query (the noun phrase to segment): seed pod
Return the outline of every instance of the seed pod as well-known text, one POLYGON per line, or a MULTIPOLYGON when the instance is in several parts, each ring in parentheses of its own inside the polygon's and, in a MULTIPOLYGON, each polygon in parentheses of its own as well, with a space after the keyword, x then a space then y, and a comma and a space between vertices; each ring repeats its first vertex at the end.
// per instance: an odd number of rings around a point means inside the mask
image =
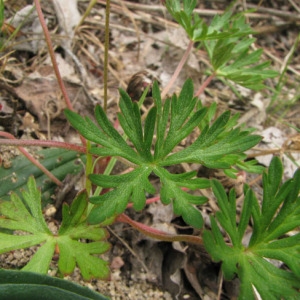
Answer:
POLYGON ((146 96, 151 98, 152 94, 152 83, 153 85, 152 79, 152 75, 147 72, 148 71, 143 70, 143 71, 138 72, 131 77, 126 90, 130 97, 131 97, 132 101, 138 101, 141 97, 146 88, 149 86, 149 89, 146 96))

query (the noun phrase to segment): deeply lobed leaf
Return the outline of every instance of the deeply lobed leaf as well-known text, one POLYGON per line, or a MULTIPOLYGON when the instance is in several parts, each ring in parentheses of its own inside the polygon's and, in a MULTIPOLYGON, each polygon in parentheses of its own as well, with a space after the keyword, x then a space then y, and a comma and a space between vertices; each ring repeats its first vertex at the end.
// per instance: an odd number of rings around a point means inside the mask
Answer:
POLYGON ((129 200, 131 200, 135 209, 140 210, 145 207, 146 200, 144 191, 151 193, 155 193, 155 189, 150 183, 148 177, 152 171, 152 169, 146 166, 135 169, 135 170, 129 173, 121 175, 100 175, 92 174, 89 179, 96 185, 106 188, 113 188, 112 190, 102 195, 91 197, 90 200, 93 204, 96 204, 89 215, 88 219, 91 224, 96 224, 104 221, 112 216, 120 214, 125 210, 129 200))
POLYGON ((23 235, 16 235, 5 233, 0 233, 0 253, 16 250, 42 244, 23 270, 28 271, 46 274, 57 246, 59 250, 59 267, 62 274, 68 274, 72 272, 77 264, 81 271, 84 278, 88 280, 93 277, 102 278, 107 278, 109 271, 108 265, 100 258, 94 256, 94 254, 101 254, 109 249, 110 245, 102 240, 107 238, 107 231, 101 228, 101 225, 91 226, 87 224, 85 214, 88 202, 88 198, 85 191, 81 192, 75 199, 71 207, 64 205, 63 210, 63 219, 58 234, 53 234, 49 229, 44 219, 41 207, 41 195, 33 177, 30 177, 27 186, 27 191, 22 191, 22 199, 15 194, 11 194, 11 201, 4 201, 0 203, 0 212, 2 216, 0 219, 0 225, 1 229, 18 230, 31 234, 23 235), (96 241, 88 244, 80 242, 80 239, 90 239, 96 241))
POLYGON ((278 157, 274 157, 270 165, 269 173, 265 173, 263 179, 263 187, 265 191, 261 207, 253 191, 247 187, 239 224, 236 226, 236 206, 234 193, 230 192, 229 199, 222 186, 215 179, 212 183, 213 190, 218 202, 220 209, 215 218, 211 217, 212 232, 205 231, 203 236, 206 249, 216 261, 222 261, 222 269, 226 279, 231 279, 236 274, 241 279, 240 299, 255 299, 254 288, 263 299, 293 299, 299 296, 300 280, 300 232, 292 236, 287 236, 288 232, 300 226, 300 200, 299 196, 300 186, 300 170, 296 172, 293 178, 281 185, 282 165, 278 157), (242 245, 242 239, 252 216, 253 220, 253 232, 248 246, 242 245), (282 262, 287 266, 289 270, 278 269, 267 259, 271 259, 282 262), (226 244, 216 220, 225 231, 230 238, 232 246, 226 244))
POLYGON ((131 148, 116 130, 111 125, 101 107, 96 108, 96 118, 99 128, 88 119, 77 118, 73 112, 68 111, 67 116, 73 125, 86 137, 92 137, 94 142, 100 143, 101 147, 92 147, 90 153, 102 156, 117 156, 135 163, 135 169, 128 174, 120 175, 91 175, 90 180, 97 185, 111 190, 102 195, 90 197, 90 201, 95 205, 89 215, 88 219, 91 224, 97 224, 124 212, 128 203, 132 201, 134 209, 141 210, 145 205, 145 192, 154 193, 155 191, 149 182, 148 178, 152 171, 159 177, 162 185, 160 193, 162 201, 166 203, 173 202, 174 211, 177 215, 182 215, 186 222, 198 228, 202 226, 202 218, 200 212, 193 206, 204 203, 204 199, 192 195, 181 189, 185 187, 194 189, 199 180, 191 177, 184 179, 179 176, 170 174, 163 167, 184 163, 197 163, 213 168, 220 168, 227 169, 226 173, 234 177, 237 170, 231 167, 238 164, 246 170, 255 168, 253 164, 243 163, 245 156, 244 152, 259 142, 262 137, 251 135, 251 130, 242 130, 237 127, 238 116, 230 117, 230 112, 225 112, 212 122, 216 109, 207 109, 197 104, 197 100, 194 96, 193 82, 189 79, 184 84, 179 96, 174 95, 165 101, 163 106, 158 84, 154 83, 152 91, 155 105, 149 112, 143 124, 137 103, 132 102, 128 94, 120 89, 121 98, 120 105, 121 112, 118 117, 123 130, 135 149, 131 148), (194 143, 173 154, 172 150, 198 126, 202 129, 201 133, 194 143), (81 122, 86 123, 77 125, 81 122))

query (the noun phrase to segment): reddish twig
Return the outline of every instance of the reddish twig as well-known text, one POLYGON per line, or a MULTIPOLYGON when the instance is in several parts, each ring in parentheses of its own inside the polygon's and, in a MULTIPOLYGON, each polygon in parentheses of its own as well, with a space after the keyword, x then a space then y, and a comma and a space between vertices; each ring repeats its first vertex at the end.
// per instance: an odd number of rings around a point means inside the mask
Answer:
MULTIPOLYGON (((160 198, 161 197, 157 196, 146 200, 146 205, 148 205, 152 203, 158 202, 160 199, 160 198)), ((127 208, 129 208, 133 206, 133 203, 129 203, 127 206, 127 208)))
MULTIPOLYGON (((59 85, 64 98, 65 102, 67 106, 70 110, 74 110, 66 89, 66 88, 63 82, 55 57, 55 54, 53 48, 50 35, 43 15, 39 0, 34 0, 34 1, 41 26, 42 26, 50 56, 54 71, 59 85)), ((85 147, 86 143, 85 139, 81 136, 80 136, 83 146, 84 144, 85 147)))
MULTIPOLYGON (((62 148, 67 150, 76 151, 80 153, 86 153, 86 148, 82 146, 77 145, 63 142, 46 140, 28 140, 8 139, 0 139, 0 143, 1 145, 12 146, 28 146, 47 147, 62 148)), ((6 132, 4 132, 0 131, 0 136, 5 136, 6 132)))
POLYGON ((196 244, 201 245, 203 245, 203 241, 201 237, 194 236, 190 235, 175 235, 169 234, 160 230, 155 229, 144 224, 133 220, 126 215, 125 214, 121 214, 116 218, 116 222, 117 221, 129 224, 140 232, 147 236, 163 241, 172 242, 179 241, 196 244))
POLYGON ((161 94, 161 98, 163 99, 166 96, 170 89, 172 87, 180 73, 184 65, 187 60, 190 53, 193 47, 194 43, 192 40, 189 43, 189 44, 176 69, 172 77, 167 85, 163 90, 161 94))
POLYGON ((67 106, 70 110, 74 110, 71 102, 69 98, 64 84, 55 58, 55 54, 53 48, 49 32, 42 12, 39 0, 34 0, 34 1, 39 19, 41 25, 44 33, 49 53, 54 70, 57 79, 64 98, 67 106))
POLYGON ((213 78, 215 78, 216 74, 214 73, 212 74, 207 78, 206 79, 204 82, 195 94, 195 97, 199 97, 204 91, 207 86, 209 85, 213 78))
MULTIPOLYGON (((62 182, 57 178, 48 170, 38 161, 30 155, 27 151, 27 150, 20 146, 18 146, 19 151, 31 162, 37 167, 46 175, 56 184, 59 186, 63 185, 62 184, 62 182)), ((0 132, 0 135, 8 138, 12 140, 16 139, 15 138, 14 136, 8 133, 4 132, 0 132)), ((6 139, 5 141, 7 141, 6 139)), ((20 140, 19 142, 21 142, 20 140)))

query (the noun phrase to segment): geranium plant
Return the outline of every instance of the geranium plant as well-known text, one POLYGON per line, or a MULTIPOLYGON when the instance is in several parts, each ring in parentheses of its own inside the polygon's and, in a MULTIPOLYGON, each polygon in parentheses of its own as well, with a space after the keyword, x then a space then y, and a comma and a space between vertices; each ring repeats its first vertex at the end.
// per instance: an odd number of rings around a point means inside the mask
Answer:
MULTIPOLYGON (((282 164, 278 158, 273 159, 269 168, 263 175, 263 198, 260 204, 254 192, 246 185, 244 204, 239 221, 237 221, 236 196, 233 190, 227 195, 219 181, 196 177, 196 172, 172 173, 169 167, 183 163, 192 163, 223 170, 227 176, 235 177, 239 170, 258 173, 263 171, 254 161, 247 161, 245 152, 260 142, 261 137, 252 133, 254 129, 238 126, 238 115, 233 115, 228 111, 216 117, 215 106, 203 107, 198 97, 213 78, 221 77, 249 88, 262 89, 264 79, 276 76, 276 72, 268 69, 269 63, 260 62, 261 50, 250 51, 250 45, 255 41, 247 36, 253 31, 246 23, 243 14, 233 15, 229 9, 224 15, 215 17, 209 25, 194 12, 197 0, 166 0, 166 6, 171 15, 185 30, 191 41, 180 65, 182 66, 194 43, 199 41, 207 51, 211 64, 211 74, 201 88, 194 92, 194 84, 190 79, 186 80, 179 94, 165 99, 169 86, 161 92, 156 81, 152 87, 153 105, 145 118, 141 116, 139 106, 124 90, 120 89, 118 120, 124 134, 118 132, 108 118, 104 109, 98 104, 95 109, 95 121, 74 112, 70 106, 65 112, 66 118, 82 137, 85 145, 76 148, 59 143, 43 145, 60 147, 85 152, 87 156, 86 171, 88 175, 86 189, 80 192, 71 205, 63 204, 62 222, 57 234, 51 233, 44 219, 41 208, 41 196, 33 177, 29 178, 26 190, 19 196, 13 192, 10 201, 1 201, 0 206, 0 227, 11 231, 0 232, 0 253, 40 244, 42 245, 23 270, 46 274, 54 252, 59 255, 58 268, 62 274, 70 274, 78 265, 84 279, 99 278, 109 278, 109 265, 99 256, 110 248, 105 227, 117 220, 127 222, 148 235, 166 241, 183 241, 203 244, 214 261, 221 261, 223 273, 227 280, 237 275, 241 281, 240 299, 254 299, 258 293, 263 299, 293 299, 299 295, 300 281, 300 258, 299 233, 290 234, 290 231, 300 226, 299 207, 300 172, 296 172, 293 178, 282 184, 282 164), (200 208, 208 199, 194 194, 190 191, 212 188, 220 210, 211 216, 211 230, 205 229, 202 237, 172 236, 133 221, 123 214, 130 203, 136 211, 143 210, 147 202, 145 193, 158 194, 162 204, 172 203, 174 214, 181 216, 185 222, 195 228, 203 228, 203 219, 200 208), (92 160, 100 157, 109 157, 131 166, 131 171, 123 175, 97 174, 93 173, 92 160), (195 130, 200 133, 190 145, 180 150, 176 147, 195 130), (254 229, 248 244, 242 244, 246 228, 250 223, 254 229), (160 190, 156 191, 148 178, 153 173, 160 179, 160 190), (270 260, 277 260, 285 264, 284 268, 275 267, 270 260), (26 235, 12 235, 15 230, 26 232, 26 235), (93 194, 91 188, 91 182, 98 187, 93 194), (109 191, 100 193, 103 188, 109 191), (224 241, 229 237, 230 243, 224 241)), ((180 66, 174 73, 173 81, 180 71, 180 66)), ((10 144, 2 138, 1 143, 10 144)), ((145 89, 141 102, 147 93, 145 89)))

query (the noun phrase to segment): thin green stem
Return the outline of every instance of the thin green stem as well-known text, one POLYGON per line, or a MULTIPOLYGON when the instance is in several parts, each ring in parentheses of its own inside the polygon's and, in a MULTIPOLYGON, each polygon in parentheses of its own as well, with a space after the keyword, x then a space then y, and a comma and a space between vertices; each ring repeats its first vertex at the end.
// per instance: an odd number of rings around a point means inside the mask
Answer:
POLYGON ((93 159, 92 154, 89 153, 89 152, 91 148, 91 142, 87 140, 86 155, 86 161, 85 172, 86 176, 85 183, 86 190, 88 195, 90 195, 92 188, 92 184, 90 180, 89 179, 89 175, 93 173, 93 159))
POLYGON ((108 91, 108 61, 109 41, 109 35, 110 31, 109 28, 110 8, 110 0, 107 0, 106 3, 106 11, 105 30, 105 40, 104 59, 104 104, 103 108, 105 112, 107 111, 108 91))
POLYGON ((79 27, 83 24, 84 20, 87 18, 95 4, 97 3, 97 0, 91 0, 89 3, 87 8, 86 9, 86 10, 82 16, 81 19, 77 25, 74 31, 77 32, 79 27))

